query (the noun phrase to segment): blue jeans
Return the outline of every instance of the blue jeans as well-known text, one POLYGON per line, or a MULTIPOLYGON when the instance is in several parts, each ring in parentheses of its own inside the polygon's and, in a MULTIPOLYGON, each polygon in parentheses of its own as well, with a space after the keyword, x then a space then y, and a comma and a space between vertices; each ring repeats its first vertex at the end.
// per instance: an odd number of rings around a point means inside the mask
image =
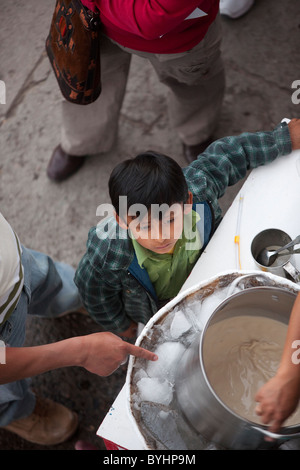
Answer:
MULTIPOLYGON (((0 338, 7 346, 16 347, 22 347, 25 340, 26 319, 28 314, 40 317, 54 318, 67 311, 75 311, 82 307, 77 288, 73 281, 75 270, 65 263, 55 262, 48 256, 42 253, 22 247, 22 262, 24 269, 24 287, 16 309, 4 324, 0 326, 0 338)), ((30 378, 16 382, 0 385, 0 426, 4 426, 14 420, 28 416, 33 412, 35 405, 35 397, 30 388, 30 378)))

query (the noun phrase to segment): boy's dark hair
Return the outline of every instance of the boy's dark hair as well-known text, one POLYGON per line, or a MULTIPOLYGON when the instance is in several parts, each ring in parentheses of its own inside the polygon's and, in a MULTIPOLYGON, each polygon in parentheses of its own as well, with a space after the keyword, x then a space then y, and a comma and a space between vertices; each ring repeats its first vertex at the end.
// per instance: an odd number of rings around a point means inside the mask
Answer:
POLYGON ((127 206, 128 208, 134 204, 143 204, 149 211, 151 204, 166 204, 170 206, 176 203, 185 203, 188 198, 188 187, 181 168, 177 162, 170 157, 162 154, 151 151, 146 152, 138 155, 134 158, 121 162, 112 172, 109 181, 109 192, 111 200, 117 214, 119 215, 119 196, 127 196, 127 206))

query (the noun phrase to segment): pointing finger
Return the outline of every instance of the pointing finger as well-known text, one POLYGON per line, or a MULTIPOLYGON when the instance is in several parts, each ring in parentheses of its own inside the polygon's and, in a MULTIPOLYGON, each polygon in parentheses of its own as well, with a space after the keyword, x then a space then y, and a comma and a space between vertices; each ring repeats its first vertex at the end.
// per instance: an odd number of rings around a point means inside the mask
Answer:
POLYGON ((143 358, 147 360, 154 361, 155 361, 159 358, 158 357, 156 354, 145 349, 131 344, 130 343, 126 343, 127 345, 127 349, 126 347, 127 353, 139 358, 143 358))

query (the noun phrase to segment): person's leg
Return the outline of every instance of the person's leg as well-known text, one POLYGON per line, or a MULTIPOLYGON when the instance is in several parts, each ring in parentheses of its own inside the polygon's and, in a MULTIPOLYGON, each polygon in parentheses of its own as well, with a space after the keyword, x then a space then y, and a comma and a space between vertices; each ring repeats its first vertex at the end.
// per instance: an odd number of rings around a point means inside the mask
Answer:
POLYGON ((221 30, 220 19, 219 16, 210 27, 204 39, 194 48, 181 56, 163 55, 155 55, 150 59, 159 77, 160 81, 169 87, 170 91, 168 104, 171 124, 176 130, 183 143, 187 146, 197 146, 212 138, 219 121, 225 88, 225 76, 220 47, 221 43, 221 30))
POLYGON ((72 155, 84 155, 101 153, 109 151, 113 144, 117 135, 119 114, 123 102, 131 58, 130 54, 123 51, 103 35, 101 38, 101 71, 102 91, 100 96, 95 102, 85 106, 80 106, 64 101, 62 104, 62 130, 61 145, 64 151, 72 155))
MULTIPOLYGON (((13 382, 8 384, 0 385, 0 426, 5 426, 14 420, 22 418, 31 414, 35 407, 35 397, 30 388, 30 379, 13 382)), ((25 339, 26 321, 28 310, 28 305, 29 299, 24 288, 20 298, 16 309, 9 318, 0 328, 0 339, 4 342, 6 346, 17 347, 22 347, 25 339)))
MULTIPOLYGON (((48 256, 42 253, 22 247, 22 263, 24 270, 24 287, 16 309, 8 319, 0 328, 0 339, 9 347, 22 347, 25 341, 26 321, 28 314, 44 317, 56 317, 68 311, 75 311, 82 306, 78 292, 73 280, 75 270, 67 264, 55 262, 48 256)), ((77 415, 63 406, 50 400, 44 400, 36 396, 30 389, 31 379, 25 379, 0 386, 0 426, 32 442, 43 444, 55 444, 68 438, 75 430, 77 426, 77 415)))
POLYGON ((76 312, 82 308, 82 303, 79 296, 78 290, 74 282, 75 269, 68 264, 52 260, 50 256, 40 252, 23 248, 23 258, 26 256, 30 263, 30 284, 27 285, 30 290, 30 302, 28 310, 28 314, 46 318, 57 317, 69 312, 76 312))
POLYGON ((117 136, 119 116, 124 97, 130 64, 131 55, 121 49, 104 36, 100 36, 101 44, 100 50, 101 60, 101 75, 102 89, 101 94, 95 102, 84 106, 74 104, 64 100, 62 106, 61 143, 55 148, 47 169, 47 176, 54 181, 61 181, 78 171, 84 162, 86 156, 106 152, 110 150, 117 136))

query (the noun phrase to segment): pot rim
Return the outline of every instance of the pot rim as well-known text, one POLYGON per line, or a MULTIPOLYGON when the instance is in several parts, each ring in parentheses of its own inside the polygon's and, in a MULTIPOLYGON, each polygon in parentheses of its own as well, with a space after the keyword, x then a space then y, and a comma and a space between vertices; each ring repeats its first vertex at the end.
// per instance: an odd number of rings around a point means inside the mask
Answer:
MULTIPOLYGON (((203 351, 203 346, 205 334, 210 326, 213 319, 218 312, 227 304, 233 299, 240 297, 246 293, 250 293, 259 290, 265 290, 278 292, 278 291, 292 297, 296 298, 297 294, 290 291, 283 287, 273 286, 258 286, 254 287, 251 287, 244 290, 236 293, 229 296, 220 303, 207 320, 201 333, 199 343, 199 357, 200 365, 202 372, 203 376, 210 391, 219 404, 226 409, 226 411, 233 415, 240 420, 255 428, 260 428, 263 430, 267 430, 269 426, 262 424, 258 423, 242 416, 237 413, 232 409, 224 402, 221 399, 214 390, 207 376, 206 371, 204 364, 203 351)), ((290 431, 289 434, 291 434, 291 431, 300 429, 300 423, 288 426, 282 426, 281 430, 281 434, 285 434, 285 431, 290 431)))

